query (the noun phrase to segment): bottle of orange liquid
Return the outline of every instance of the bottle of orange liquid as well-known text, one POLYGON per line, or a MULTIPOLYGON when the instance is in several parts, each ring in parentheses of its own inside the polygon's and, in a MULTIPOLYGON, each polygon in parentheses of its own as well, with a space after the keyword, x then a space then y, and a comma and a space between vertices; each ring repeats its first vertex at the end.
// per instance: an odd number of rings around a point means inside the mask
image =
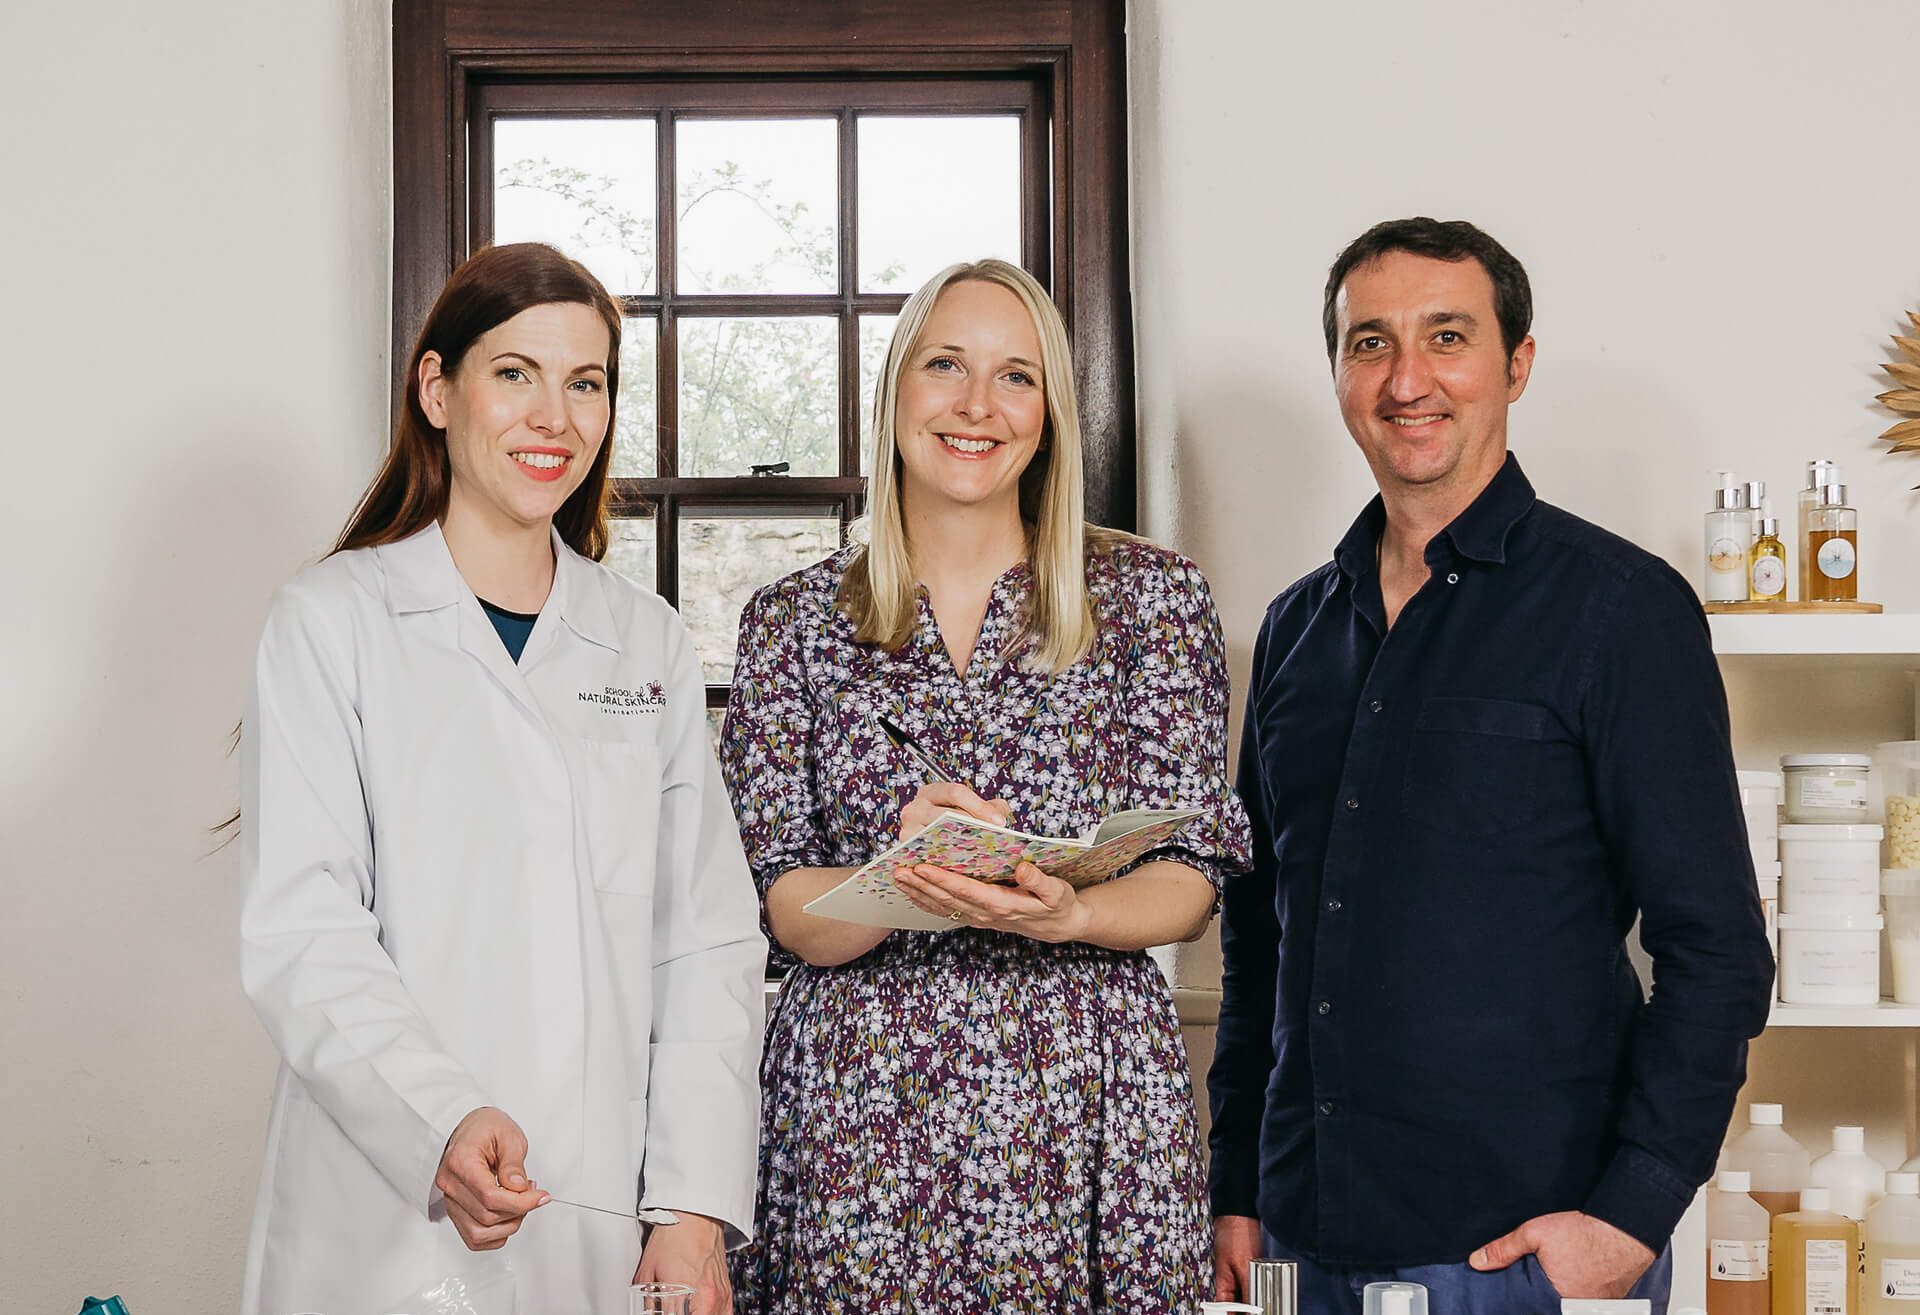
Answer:
POLYGON ((1746 1171, 1721 1171, 1708 1198, 1706 1222, 1708 1240, 1706 1298, 1708 1315, 1768 1315, 1770 1308, 1769 1262, 1770 1215, 1748 1193, 1751 1179, 1746 1171))
POLYGON ((1769 1253, 1772 1276, 1771 1315, 1859 1315, 1856 1257, 1859 1251, 1860 1224, 1832 1210, 1831 1189, 1810 1187, 1801 1193, 1800 1209, 1773 1217, 1769 1253))

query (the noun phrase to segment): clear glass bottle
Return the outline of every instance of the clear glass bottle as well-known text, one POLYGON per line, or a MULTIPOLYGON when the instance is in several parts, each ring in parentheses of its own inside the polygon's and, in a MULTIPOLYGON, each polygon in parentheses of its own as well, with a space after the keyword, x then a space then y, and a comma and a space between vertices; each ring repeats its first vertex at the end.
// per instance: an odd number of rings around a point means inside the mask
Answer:
POLYGON ((1779 539, 1779 520, 1773 516, 1770 501, 1763 499, 1755 524, 1755 539, 1749 551, 1749 596, 1750 600, 1781 601, 1787 597, 1787 555, 1784 543, 1779 539))
POLYGON ((1920 1310, 1920 1175, 1897 1171, 1886 1174, 1886 1197, 1869 1212, 1864 1231, 1865 1265, 1862 1306, 1867 1315, 1909 1315, 1920 1310))
POLYGON ((1857 599, 1858 537, 1858 513, 1847 501, 1847 489, 1845 485, 1829 484, 1821 488, 1808 520, 1808 592, 1806 596, 1809 601, 1851 601, 1857 599))
POLYGON ((1714 495, 1714 507, 1705 517, 1705 600, 1711 602, 1744 601, 1747 597, 1747 564, 1751 535, 1751 514, 1746 502, 1746 489, 1736 482, 1731 472, 1717 472, 1721 484, 1714 495))
POLYGON ((1767 1315, 1770 1307, 1768 1254, 1770 1223, 1768 1211, 1749 1196, 1750 1178, 1745 1171, 1721 1170, 1708 1197, 1706 1224, 1708 1242, 1706 1296, 1707 1315, 1767 1315))
POLYGON ((1821 487, 1842 482, 1837 464, 1830 460, 1819 459, 1808 462, 1804 484, 1797 497, 1797 511, 1798 589, 1797 598, 1803 601, 1809 599, 1809 575, 1812 559, 1808 549, 1809 517, 1821 487))
POLYGON ((1800 1209, 1774 1216, 1770 1234, 1771 1298, 1772 1315, 1857 1315, 1859 1309, 1857 1263, 1860 1241, 1860 1223, 1832 1210, 1830 1190, 1810 1187, 1801 1192, 1800 1209))

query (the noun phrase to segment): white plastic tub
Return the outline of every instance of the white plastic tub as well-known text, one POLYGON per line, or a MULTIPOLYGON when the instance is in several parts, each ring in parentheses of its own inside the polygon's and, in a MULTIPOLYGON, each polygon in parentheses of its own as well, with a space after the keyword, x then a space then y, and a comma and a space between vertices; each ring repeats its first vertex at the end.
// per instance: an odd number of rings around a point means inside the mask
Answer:
POLYGON ((1870 917, 1779 914, 1779 997, 1784 1003, 1819 1005, 1873 1005, 1879 1000, 1879 946, 1883 919, 1877 914, 1870 917))
POLYGON ((1781 877, 1780 910, 1783 914, 1871 917, 1879 912, 1880 878, 1880 844, 1884 829, 1878 825, 1790 824, 1779 827, 1781 877))
POLYGON ((1920 870, 1887 870, 1881 875, 1886 912, 1887 948, 1890 958, 1893 998, 1900 1003, 1920 1003, 1920 870))
POLYGON ((1781 778, 1777 772, 1740 770, 1736 775, 1747 833, 1756 864, 1773 859, 1779 821, 1778 813, 1781 796, 1781 778))

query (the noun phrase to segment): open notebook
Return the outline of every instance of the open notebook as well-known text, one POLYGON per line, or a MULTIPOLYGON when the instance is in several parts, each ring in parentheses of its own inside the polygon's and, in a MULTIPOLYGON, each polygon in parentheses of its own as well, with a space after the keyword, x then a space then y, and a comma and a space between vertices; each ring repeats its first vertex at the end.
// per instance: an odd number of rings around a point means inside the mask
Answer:
POLYGON ((956 812, 944 812, 917 833, 896 843, 829 891, 803 906, 808 913, 863 925, 925 931, 950 931, 960 924, 918 909, 893 883, 893 872, 925 863, 982 880, 1009 883, 1019 862, 1027 861, 1078 888, 1099 883, 1170 839, 1200 811, 1135 809, 1112 815, 1079 837, 1057 838, 1033 835, 986 823, 956 812))

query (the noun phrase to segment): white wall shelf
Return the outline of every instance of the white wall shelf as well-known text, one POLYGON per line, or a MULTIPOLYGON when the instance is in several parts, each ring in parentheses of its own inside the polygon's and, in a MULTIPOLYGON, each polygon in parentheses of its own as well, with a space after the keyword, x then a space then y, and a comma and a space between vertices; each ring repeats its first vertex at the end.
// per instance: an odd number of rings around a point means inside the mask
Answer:
POLYGON ((1912 668, 1920 667, 1920 614, 1755 615, 1717 614, 1709 616, 1714 650, 1725 665, 1743 666, 1748 664, 1912 668))
POLYGON ((1903 1004, 1884 999, 1876 1005, 1856 1006, 1837 1006, 1774 1004, 1767 1027, 1832 1028, 1920 1028, 1920 1005, 1903 1004))

